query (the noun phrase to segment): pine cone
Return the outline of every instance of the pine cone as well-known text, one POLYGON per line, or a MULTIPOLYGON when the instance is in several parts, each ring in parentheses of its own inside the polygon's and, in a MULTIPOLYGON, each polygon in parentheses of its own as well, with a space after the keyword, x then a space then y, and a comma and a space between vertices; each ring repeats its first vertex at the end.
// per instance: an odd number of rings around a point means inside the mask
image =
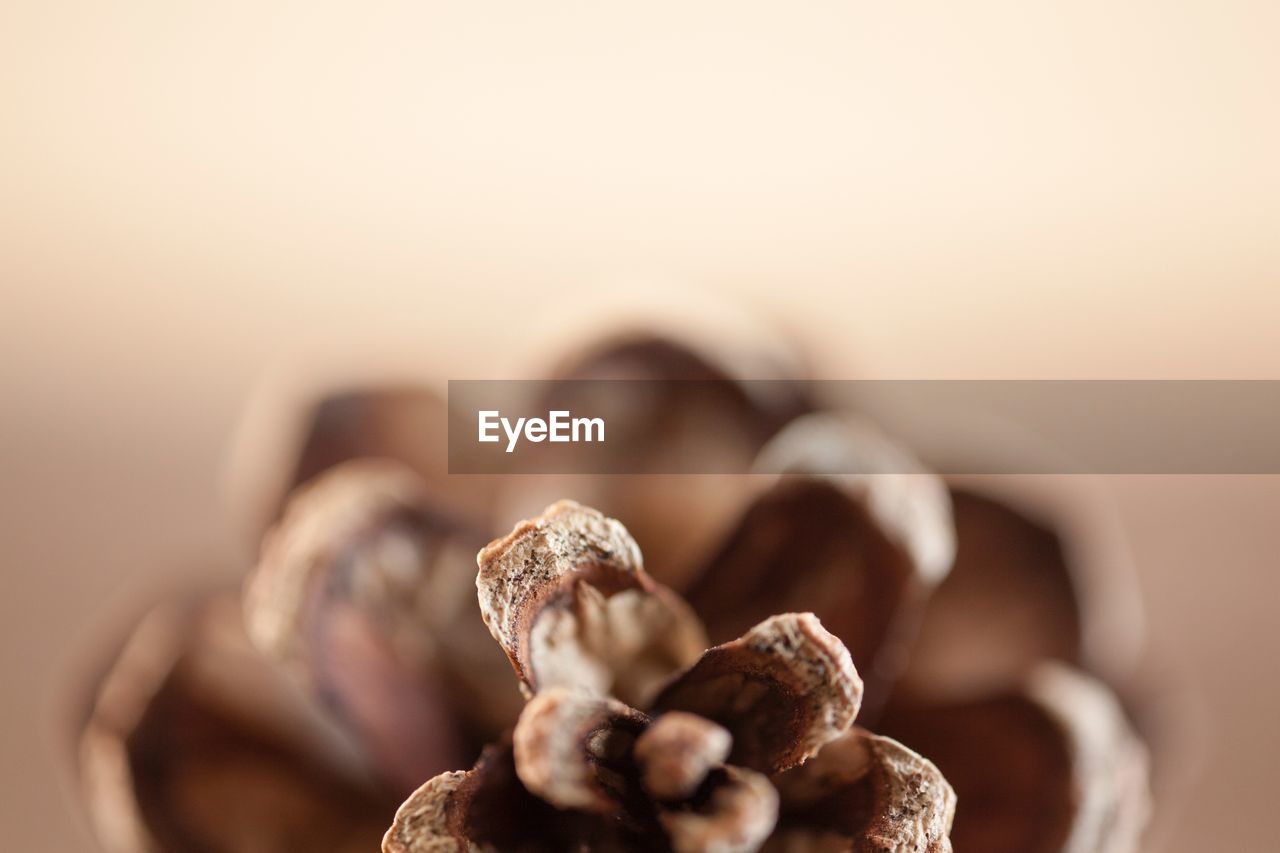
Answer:
POLYGON ((323 399, 276 486, 259 489, 258 513, 272 525, 240 597, 220 590, 162 606, 143 620, 104 678, 80 741, 83 786, 98 835, 110 851, 261 851, 388 851, 932 851, 1117 853, 1139 849, 1149 810, 1147 750, 1107 683, 1090 673, 1109 653, 1090 607, 1098 598, 1053 529, 991 496, 942 481, 864 421, 818 410, 802 384, 781 383, 772 398, 734 392, 738 363, 675 339, 652 335, 615 340, 560 365, 555 375, 721 379, 724 400, 646 402, 656 412, 697 410, 696 416, 653 421, 645 433, 764 461, 777 476, 470 478, 463 487, 443 472, 443 455, 421 448, 445 420, 433 394, 405 388, 348 392, 323 399), (550 488, 589 502, 634 527, 564 499, 486 545, 503 507, 526 507, 550 488), (646 569, 637 540, 658 555, 646 569))

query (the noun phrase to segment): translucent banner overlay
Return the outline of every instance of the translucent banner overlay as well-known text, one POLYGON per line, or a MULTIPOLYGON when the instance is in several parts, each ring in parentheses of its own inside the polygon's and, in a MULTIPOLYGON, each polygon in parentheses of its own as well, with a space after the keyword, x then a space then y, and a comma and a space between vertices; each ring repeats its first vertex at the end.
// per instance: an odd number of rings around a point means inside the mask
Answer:
MULTIPOLYGON (((449 381, 449 466, 452 474, 725 474, 776 473, 790 466, 787 455, 772 452, 785 437, 791 446, 818 432, 799 430, 794 416, 812 409, 859 426, 842 440, 858 445, 857 430, 873 424, 933 470, 946 474, 1280 474, 1280 380, 965 380, 865 380, 793 382, 705 380, 583 379, 568 381, 458 380, 449 381)), ((820 474, 867 473, 868 461, 854 452, 810 453, 806 468, 820 474)), ((888 455, 873 462, 878 473, 915 471, 909 456, 888 455)))

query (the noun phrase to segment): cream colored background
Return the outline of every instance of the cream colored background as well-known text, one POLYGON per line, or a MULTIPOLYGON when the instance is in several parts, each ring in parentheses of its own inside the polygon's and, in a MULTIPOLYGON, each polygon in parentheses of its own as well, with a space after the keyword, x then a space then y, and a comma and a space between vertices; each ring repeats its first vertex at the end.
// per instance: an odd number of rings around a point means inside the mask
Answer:
MULTIPOLYGON (((439 377, 498 375, 531 325, 602 282, 669 280, 733 297, 801 333, 830 377, 1280 377, 1280 239, 1279 5, 1263 2, 988 3, 113 3, 11 0, 0 8, 0 412, 0 675, 0 818, 7 850, 89 850, 63 771, 68 690, 104 624, 138 595, 234 563, 219 495, 219 466, 238 412, 269 366, 408 357, 439 377)), ((1143 572, 1155 655, 1194 684, 1217 734, 1173 851, 1260 850, 1271 844, 1280 693, 1275 686, 1277 478, 1116 478, 1111 482, 1143 572)))

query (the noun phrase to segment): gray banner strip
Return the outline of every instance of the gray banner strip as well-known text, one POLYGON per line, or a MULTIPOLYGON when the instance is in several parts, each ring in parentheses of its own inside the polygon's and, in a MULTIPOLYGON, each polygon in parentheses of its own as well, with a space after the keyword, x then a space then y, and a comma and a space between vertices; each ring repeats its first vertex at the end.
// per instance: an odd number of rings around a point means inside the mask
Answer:
MULTIPOLYGON (((874 424, 934 469, 947 474, 1113 473, 1118 474, 1280 474, 1280 381, 1264 380, 835 380, 798 383, 774 381, 585 379, 564 381, 454 380, 449 383, 449 465, 453 474, 702 474, 767 473, 775 454, 759 454, 797 410, 814 409, 874 424)), ((833 453, 816 464, 829 474, 858 473, 863 461, 833 453)), ((906 461, 888 466, 912 468, 906 461)))

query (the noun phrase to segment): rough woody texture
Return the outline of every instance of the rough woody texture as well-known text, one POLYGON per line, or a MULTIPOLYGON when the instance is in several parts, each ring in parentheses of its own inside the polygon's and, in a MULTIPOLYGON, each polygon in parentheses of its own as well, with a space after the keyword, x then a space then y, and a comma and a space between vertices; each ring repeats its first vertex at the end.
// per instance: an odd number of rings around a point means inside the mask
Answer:
POLYGON ((767 336, 730 334, 729 312, 715 311, 716 328, 689 335, 663 327, 599 339, 600 316, 591 317, 594 343, 557 362, 539 405, 608 419, 610 436, 555 477, 459 478, 443 470, 444 406, 428 389, 392 385, 307 396, 270 455, 252 456, 249 439, 236 446, 237 505, 249 528, 278 517, 238 608, 225 602, 149 618, 118 659, 98 695, 80 743, 84 786, 98 834, 113 853, 354 853, 383 843, 384 853, 745 853, 749 851, 885 853, 961 853, 1129 853, 1136 850, 1147 813, 1147 755, 1107 687, 1070 669, 1041 667, 1050 656, 1102 675, 1125 691, 1141 626, 1136 598, 1110 579, 1128 575, 1063 516, 1033 502, 1003 503, 943 482, 862 420, 812 412, 812 390, 783 350, 759 350, 767 336), (487 546, 492 518, 529 519, 487 546))
POLYGON ((956 806, 956 795, 935 765, 895 741, 856 728, 825 747, 813 760, 776 778, 783 805, 779 827, 765 849, 774 853, 801 853, 812 850, 854 853, 950 853, 952 847, 948 837, 956 806))
POLYGON ((765 775, 701 757, 687 763, 678 774, 693 781, 684 792, 672 797, 658 797, 644 786, 645 753, 653 760, 653 746, 673 738, 687 742, 696 728, 703 743, 728 737, 722 729, 687 715, 670 715, 666 726, 648 730, 649 718, 614 700, 597 698, 555 687, 532 698, 514 733, 513 746, 492 747, 470 772, 441 774, 424 785, 403 804, 383 842, 386 853, 416 853, 450 850, 589 850, 745 853, 759 849, 775 826, 778 806, 777 793, 765 775), (652 731, 647 750, 637 746, 652 731))
POLYGON ((521 523, 507 536, 488 545, 478 555, 479 572, 476 581, 482 615, 493 636, 506 653, 526 693, 561 685, 612 696, 641 707, 670 675, 692 662, 707 644, 699 622, 681 598, 652 580, 644 571, 638 546, 620 523, 570 501, 560 501, 536 518, 521 523))
POLYGON ((863 423, 813 414, 788 425, 763 451, 757 468, 781 476, 774 485, 756 497, 687 595, 707 624, 712 641, 723 642, 779 610, 813 611, 848 648, 868 679, 868 704, 873 712, 887 695, 889 683, 903 667, 927 594, 949 571, 955 548, 946 486, 922 469, 913 458, 863 423))
POLYGON ((543 800, 559 808, 605 813, 617 812, 631 793, 622 789, 629 783, 624 778, 625 769, 617 766, 629 752, 636 737, 648 722, 646 717, 616 700, 592 697, 563 688, 550 688, 533 697, 526 706, 514 731, 513 744, 518 775, 525 788, 543 800))
MULTIPOLYGON (((668 842, 675 851, 755 851, 772 830, 776 819, 777 795, 765 776, 745 769, 724 765, 723 754, 728 750, 727 731, 688 715, 669 717, 664 725, 649 729, 649 718, 614 700, 596 698, 555 687, 532 698, 514 733, 514 757, 517 774, 527 790, 557 808, 599 814, 616 820, 639 849, 663 848, 668 842), (655 744, 673 747, 672 738, 687 742, 693 728, 698 728, 704 750, 695 758, 688 751, 677 775, 686 783, 681 791, 661 797, 646 782, 654 777, 655 744), (720 748, 708 741, 721 740, 720 748)), ((659 778, 658 789, 672 789, 671 778, 659 778)))
POLYGON ((680 600, 645 576, 635 544, 620 523, 565 500, 480 551, 477 590, 487 625, 509 656, 530 697, 508 743, 490 748, 470 772, 442 774, 423 786, 404 803, 383 844, 388 853, 445 850, 593 850, 746 853, 760 849, 776 827, 779 797, 766 774, 795 766, 850 729, 859 707, 862 685, 846 648, 810 614, 786 614, 766 620, 738 640, 709 650, 669 682, 654 704, 661 713, 653 719, 613 695, 644 693, 623 680, 656 647, 671 673, 679 671, 669 652, 674 629, 684 650, 701 631, 680 600), (587 630, 556 631, 539 638, 547 618, 581 620, 587 630), (625 596, 635 597, 624 609, 612 604, 625 596))
POLYGON ((861 702, 862 684, 847 650, 836 637, 827 632, 813 614, 786 614, 769 618, 736 640, 708 650, 695 665, 665 688, 655 702, 656 709, 689 711, 725 726, 734 738, 731 763, 771 774, 792 767, 818 752, 822 745, 844 733, 854 722, 861 702))
POLYGON ((216 596, 153 611, 138 627, 103 682, 79 747, 81 778, 95 828, 105 847, 115 853, 185 853, 196 850, 218 853, 265 850, 281 853, 354 853, 371 848, 394 807, 364 782, 346 744, 294 693, 287 679, 255 654, 241 631, 238 608, 232 596, 216 596))
POLYGON ((409 797, 397 811, 394 822, 384 835, 383 850, 389 853, 450 853, 478 849, 464 838, 456 837, 450 827, 450 806, 455 795, 468 777, 468 772, 458 771, 444 773, 430 779, 409 797))
POLYGON ((680 712, 670 712, 659 716, 639 738, 635 746, 636 759, 642 770, 642 781, 645 788, 652 796, 660 800, 684 799, 692 796, 712 768, 725 763, 732 746, 732 737, 726 729, 697 715, 680 712))
POLYGON ((513 751, 508 741, 487 748, 471 771, 445 773, 427 781, 401 805, 382 841, 383 853, 452 853, 516 851, 531 853, 559 853, 591 849, 622 850, 617 841, 621 833, 587 815, 559 811, 527 792, 517 777, 513 751))
POLYGON ((712 773, 706 785, 707 790, 701 801, 682 808, 665 808, 660 811, 659 820, 669 836, 672 848, 678 853, 750 853, 759 849, 775 827, 778 810, 778 794, 766 776, 744 768, 726 766, 712 773))

